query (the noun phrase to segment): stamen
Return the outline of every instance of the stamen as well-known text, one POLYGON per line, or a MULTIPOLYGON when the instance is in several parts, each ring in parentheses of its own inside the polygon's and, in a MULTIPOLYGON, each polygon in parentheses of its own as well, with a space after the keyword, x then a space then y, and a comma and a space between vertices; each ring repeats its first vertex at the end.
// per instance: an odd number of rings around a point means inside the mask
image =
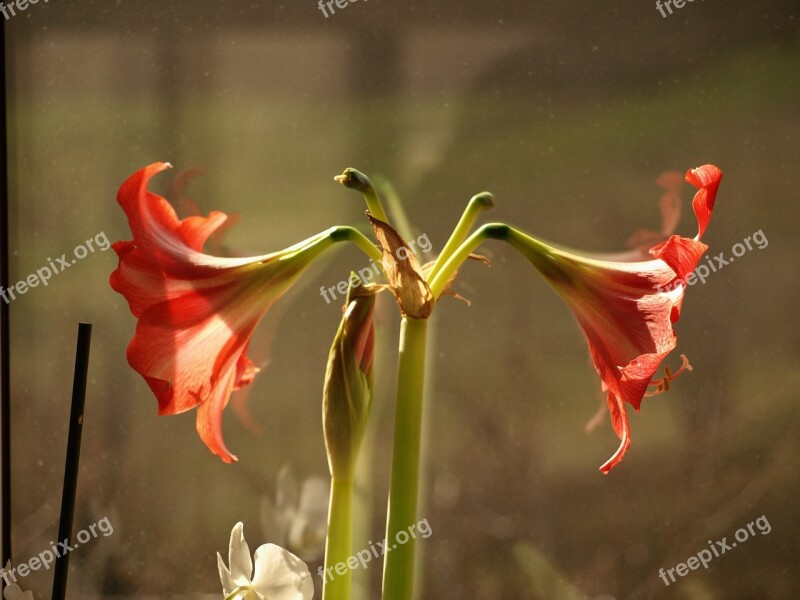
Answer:
POLYGON ((674 374, 668 365, 664 368, 665 374, 663 378, 655 380, 651 380, 649 386, 655 386, 653 390, 649 390, 643 395, 646 397, 651 397, 670 390, 670 382, 682 374, 685 370, 692 371, 693 369, 688 360, 685 354, 681 354, 682 364, 681 366, 674 374))

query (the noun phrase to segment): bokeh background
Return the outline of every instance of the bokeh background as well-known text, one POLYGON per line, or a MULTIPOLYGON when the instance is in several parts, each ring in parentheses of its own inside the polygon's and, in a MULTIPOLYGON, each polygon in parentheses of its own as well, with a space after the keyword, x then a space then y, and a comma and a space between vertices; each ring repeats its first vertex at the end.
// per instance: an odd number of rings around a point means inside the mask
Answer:
MULTIPOLYGON (((246 256, 280 249, 335 224, 364 224, 361 198, 331 180, 348 165, 391 182, 413 228, 440 249, 470 196, 485 189, 495 193, 496 207, 489 217, 565 245, 603 253, 623 250, 632 232, 659 228, 657 175, 713 162, 726 174, 706 241, 715 255, 760 230, 768 241, 689 290, 678 329, 679 347, 695 367, 666 394, 645 400, 641 414, 631 414, 633 445, 623 463, 606 477, 597 470, 619 443, 606 420, 590 435, 583 430, 602 400, 581 334, 567 309, 523 259, 498 243, 481 247, 493 265, 466 264, 455 287, 472 305, 445 298, 436 312, 429 370, 423 505, 433 535, 420 544, 420 599, 785 599, 799 597, 798 359, 797 170, 800 153, 800 53, 797 2, 691 2, 664 19, 652 2, 502 1, 481 3, 360 0, 326 19, 313 2, 61 0, 32 6, 5 22, 10 158, 12 282, 102 232, 112 241, 130 237, 114 193, 125 178, 151 161, 170 160, 176 169, 155 179, 152 189, 167 194, 176 173, 200 167, 205 171, 182 193, 200 208, 242 215, 225 239, 225 251, 246 256), (666 588, 658 577, 659 568, 669 568, 764 514, 771 528, 666 588)), ((248 394, 249 419, 226 410, 225 439, 241 461, 227 466, 207 451, 195 434, 194 414, 157 418, 155 398, 124 358, 136 321, 106 282, 117 261, 113 251, 96 252, 12 303, 13 538, 15 563, 39 553, 56 537, 77 321, 94 323, 76 529, 108 517, 115 531, 72 553, 69 597, 220 597, 215 552, 226 552, 231 527, 242 519, 251 549, 278 536, 269 525, 280 470, 288 464, 298 481, 328 475, 319 412, 326 355, 340 316, 340 302, 326 303, 318 293, 367 260, 356 249, 341 249, 313 269, 260 327, 250 354, 264 368, 248 394)), ((391 439, 398 314, 388 297, 378 312, 377 396, 360 474, 357 549, 383 536, 391 439)), ((359 599, 379 598, 381 567, 356 572, 359 599)), ((53 571, 38 571, 22 581, 38 598, 49 594, 53 571)), ((679 233, 694 235, 687 184, 679 233)))

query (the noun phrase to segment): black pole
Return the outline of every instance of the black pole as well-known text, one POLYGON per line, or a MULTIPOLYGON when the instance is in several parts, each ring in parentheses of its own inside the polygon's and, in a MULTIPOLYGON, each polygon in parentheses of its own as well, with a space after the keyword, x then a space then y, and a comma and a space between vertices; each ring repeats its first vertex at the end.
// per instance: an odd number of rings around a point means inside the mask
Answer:
MULTIPOLYGON (((11 451, 10 428, 10 318, 8 302, 0 301, 0 487, 0 526, 2 530, 1 552, 3 566, 11 559, 11 451)), ((8 89, 6 74, 6 42, 5 37, 6 25, 4 20, 0 27, 0 50, 3 58, 0 62, 0 82, 3 101, 0 105, 0 285, 4 291, 9 285, 9 226, 8 165, 7 107, 8 89)))
MULTIPOLYGON (((69 428, 65 470, 57 544, 67 539, 67 545, 71 546, 71 540, 79 466, 81 440, 91 337, 92 324, 79 323, 69 428)), ((69 552, 57 556, 55 567, 52 600, 64 600, 68 575, 69 552)))

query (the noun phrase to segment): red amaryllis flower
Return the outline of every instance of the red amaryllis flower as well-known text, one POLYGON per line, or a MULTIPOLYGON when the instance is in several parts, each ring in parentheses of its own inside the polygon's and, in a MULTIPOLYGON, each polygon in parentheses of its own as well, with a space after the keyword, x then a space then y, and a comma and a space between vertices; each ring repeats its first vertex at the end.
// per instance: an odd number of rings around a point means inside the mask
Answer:
POLYGON ((540 271, 569 306, 586 335, 593 363, 602 381, 613 427, 621 442, 617 452, 599 469, 605 474, 621 461, 631 442, 629 425, 625 406, 626 402, 639 411, 643 397, 669 389, 669 382, 689 366, 687 360, 675 374, 667 368, 665 377, 657 380, 652 379, 663 360, 676 347, 677 337, 672 326, 678 321, 686 287, 685 279, 696 267, 707 246, 700 241, 709 223, 722 173, 712 164, 687 171, 686 180, 699 189, 692 202, 699 227, 698 233, 693 239, 674 235, 649 250, 654 260, 635 262, 616 262, 594 259, 551 247, 509 227, 504 237, 540 271))
POLYGON ((116 242, 113 246, 119 257, 119 265, 109 278, 112 288, 124 295, 134 316, 138 318, 136 333, 127 350, 128 361, 144 378, 157 398, 161 415, 180 413, 199 406, 196 423, 198 433, 210 450, 228 463, 237 459, 224 445, 221 429, 222 412, 228 402, 231 392, 251 382, 257 370, 246 355, 253 330, 266 311, 287 291, 313 259, 336 241, 347 238, 341 235, 342 228, 332 228, 280 252, 248 258, 221 258, 202 253, 204 242, 227 221, 224 213, 212 211, 208 217, 194 216, 179 220, 171 205, 163 198, 146 190, 152 176, 170 167, 169 163, 154 163, 131 176, 119 189, 118 200, 127 215, 134 240, 116 242))

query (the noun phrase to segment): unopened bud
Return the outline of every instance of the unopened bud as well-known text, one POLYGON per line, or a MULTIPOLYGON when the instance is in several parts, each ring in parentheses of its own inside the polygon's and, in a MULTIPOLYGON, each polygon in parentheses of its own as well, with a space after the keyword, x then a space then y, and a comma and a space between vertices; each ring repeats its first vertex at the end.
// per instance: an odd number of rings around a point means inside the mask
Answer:
POLYGON ((360 447, 371 407, 373 388, 372 368, 374 351, 374 335, 373 314, 376 291, 369 286, 362 285, 356 274, 352 272, 343 317, 330 351, 323 391, 323 427, 331 475, 335 478, 345 480, 352 479, 360 447))

